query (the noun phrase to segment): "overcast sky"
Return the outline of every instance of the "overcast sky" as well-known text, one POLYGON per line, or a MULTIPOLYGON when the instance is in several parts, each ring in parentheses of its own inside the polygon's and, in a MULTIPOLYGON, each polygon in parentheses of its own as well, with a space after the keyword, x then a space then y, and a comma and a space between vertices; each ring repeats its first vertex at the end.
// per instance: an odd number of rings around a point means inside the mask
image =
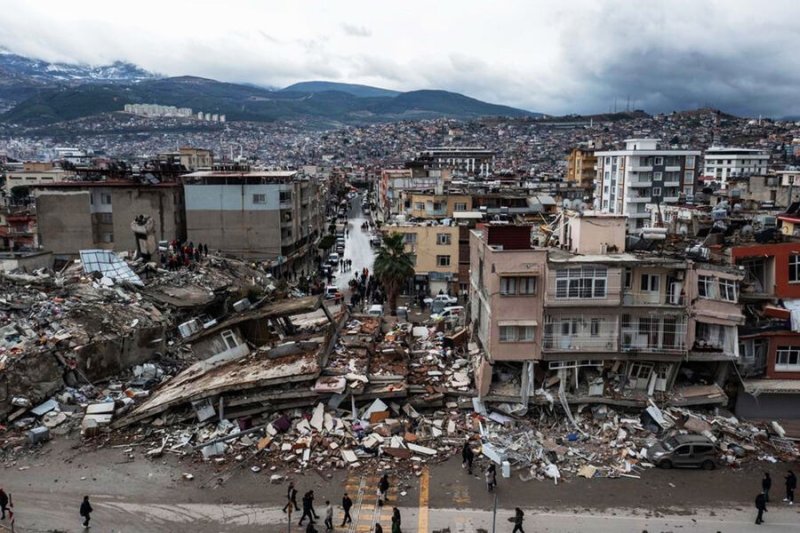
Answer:
POLYGON ((282 87, 298 81, 326 80, 368 84, 397 90, 442 89, 459 92, 484 100, 552 114, 606 112, 615 104, 622 110, 631 99, 631 107, 653 112, 711 106, 742 115, 786 116, 800 114, 800 63, 797 0, 538 0, 477 2, 469 0, 384 1, 178 0, 98 1, 0 0, 0 44, 14 52, 47 60, 101 64, 123 59, 164 75, 195 75, 226 81, 282 87))

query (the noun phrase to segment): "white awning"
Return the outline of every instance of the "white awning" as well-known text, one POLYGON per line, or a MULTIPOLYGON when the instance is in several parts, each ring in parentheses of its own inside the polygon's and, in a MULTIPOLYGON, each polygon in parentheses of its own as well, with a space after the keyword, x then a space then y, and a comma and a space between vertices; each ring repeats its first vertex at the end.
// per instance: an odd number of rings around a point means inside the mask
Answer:
POLYGON ((457 211, 453 213, 453 219, 480 219, 483 217, 483 213, 479 212, 471 211, 457 211))
POLYGON ((518 320, 499 320, 498 323, 499 326, 536 326, 539 324, 534 320, 529 320, 522 319, 518 320))

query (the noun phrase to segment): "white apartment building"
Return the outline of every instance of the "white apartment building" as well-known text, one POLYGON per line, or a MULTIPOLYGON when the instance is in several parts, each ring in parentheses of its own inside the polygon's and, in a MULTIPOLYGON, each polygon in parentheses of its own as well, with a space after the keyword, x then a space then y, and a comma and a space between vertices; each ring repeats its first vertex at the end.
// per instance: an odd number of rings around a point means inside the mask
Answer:
POLYGON ((731 177, 740 177, 752 175, 765 175, 767 170, 769 155, 766 151, 757 149, 712 147, 705 151, 703 176, 719 184, 722 190, 727 189, 727 180, 731 177))
POLYGON ((599 185, 596 195, 596 207, 600 212, 627 215, 627 231, 631 232, 650 225, 650 211, 646 208, 646 204, 676 204, 682 195, 686 198, 694 196, 700 151, 686 150, 659 150, 657 139, 625 139, 625 150, 595 152, 597 159, 597 178, 599 185))

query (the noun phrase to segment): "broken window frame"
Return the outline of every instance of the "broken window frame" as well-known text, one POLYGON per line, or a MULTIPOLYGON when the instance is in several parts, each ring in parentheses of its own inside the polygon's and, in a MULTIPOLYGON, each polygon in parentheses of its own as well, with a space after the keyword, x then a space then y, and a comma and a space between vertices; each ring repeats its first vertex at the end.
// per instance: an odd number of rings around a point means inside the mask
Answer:
POLYGON ((723 278, 719 278, 719 289, 720 299, 724 301, 734 302, 738 302, 738 283, 734 280, 723 278))
POLYGON ((239 343, 235 333, 231 330, 223 330, 221 334, 222 339, 226 346, 226 350, 232 350, 239 346, 239 343), (233 344, 231 347, 231 343, 233 344))

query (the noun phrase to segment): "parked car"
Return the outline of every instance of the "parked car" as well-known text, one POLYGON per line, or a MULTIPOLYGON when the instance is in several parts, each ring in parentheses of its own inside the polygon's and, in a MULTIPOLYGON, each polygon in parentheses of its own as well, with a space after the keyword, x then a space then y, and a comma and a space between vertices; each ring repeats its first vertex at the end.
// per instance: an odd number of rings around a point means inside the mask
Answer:
POLYGON ((328 299, 333 299, 337 297, 341 297, 343 295, 342 294, 337 287, 332 285, 328 285, 325 290, 325 298, 328 299))
POLYGON ((368 315, 373 316, 383 316, 384 312, 384 310, 383 305, 376 304, 372 305, 371 305, 367 313, 368 315))
POLYGON ((456 319, 464 315, 466 309, 462 306, 448 306, 443 309, 441 313, 435 313, 431 315, 431 319, 436 320, 445 320, 447 321, 456 319))
POLYGON ((454 296, 450 296, 445 294, 439 294, 433 297, 426 298, 422 301, 429 305, 433 305, 436 302, 443 302, 448 305, 454 305, 458 303, 458 298, 454 296))
POLYGON ((716 467, 716 446, 709 438, 699 435, 675 435, 653 445, 648 451, 648 459, 656 466, 667 469, 674 467, 687 467, 702 468, 709 471, 716 467))

